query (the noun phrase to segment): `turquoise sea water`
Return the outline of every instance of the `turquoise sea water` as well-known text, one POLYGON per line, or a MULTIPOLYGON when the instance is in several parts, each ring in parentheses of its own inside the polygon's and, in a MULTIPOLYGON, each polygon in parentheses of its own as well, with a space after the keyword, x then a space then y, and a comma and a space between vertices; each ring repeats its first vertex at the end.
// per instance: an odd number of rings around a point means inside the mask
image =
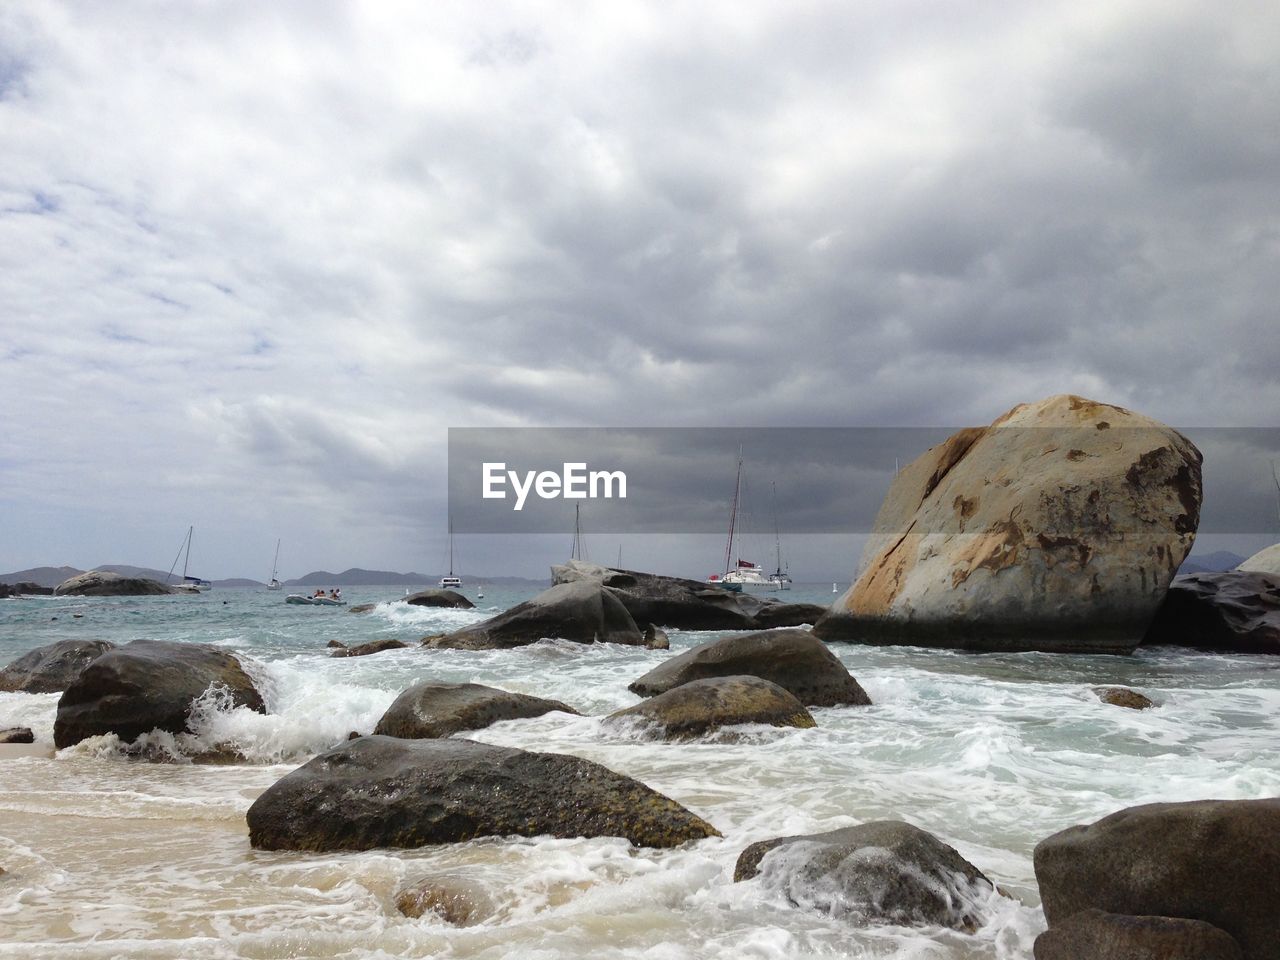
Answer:
MULTIPOLYGON (((1128 658, 963 654, 908 648, 833 647, 875 701, 870 708, 815 708, 816 730, 742 728, 687 744, 664 744, 600 725, 600 715, 637 701, 625 685, 664 658, 719 634, 672 631, 671 653, 550 641, 509 651, 430 651, 416 646, 363 658, 330 659, 325 644, 395 637, 408 641, 479 620, 531 594, 491 586, 477 611, 428 610, 393 602, 405 588, 343 588, 349 603, 378 602, 373 613, 285 605, 281 592, 218 589, 197 597, 0 600, 0 662, 62 637, 155 638, 215 643, 241 655, 272 709, 267 717, 203 702, 194 714, 195 736, 154 738, 173 763, 128 761, 110 736, 53 754, 50 736, 58 695, 0 694, 0 726, 31 725, 41 743, 34 756, 0 756, 0 957, 809 957, 1030 958, 1033 938, 1043 926, 1030 858, 1035 842, 1058 829, 1146 801, 1280 795, 1280 665, 1267 658, 1147 650, 1128 658), (580 755, 631 775, 670 795, 717 826, 726 836, 674 851, 637 850, 618 840, 495 839, 422 850, 323 855, 254 852, 248 845, 243 813, 261 790, 316 752, 373 725, 401 689, 424 679, 469 680, 560 699, 583 711, 499 724, 470 735, 487 742, 580 755), (1011 895, 988 903, 985 926, 972 935, 929 929, 857 928, 781 902, 757 882, 733 884, 732 866, 740 850, 756 840, 886 818, 906 819, 948 840, 1011 895), (412 921, 396 912, 393 895, 402 883, 428 876, 450 878, 483 891, 488 904, 484 922, 458 929, 431 915, 412 921), (1133 685, 1160 705, 1141 713, 1103 705, 1089 690, 1095 684, 1133 685), (254 762, 216 768, 183 762, 204 747, 229 741, 254 762)), ((830 584, 795 589, 786 599, 828 602, 830 584)))

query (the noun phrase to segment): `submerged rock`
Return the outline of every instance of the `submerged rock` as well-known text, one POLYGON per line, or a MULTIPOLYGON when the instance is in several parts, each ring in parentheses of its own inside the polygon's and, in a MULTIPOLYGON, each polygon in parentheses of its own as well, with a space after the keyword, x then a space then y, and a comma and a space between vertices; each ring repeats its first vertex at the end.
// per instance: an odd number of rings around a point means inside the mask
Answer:
POLYGON ((1092 689, 1102 702, 1112 705, 1137 710, 1143 710, 1153 708, 1156 704, 1144 695, 1128 688, 1120 687, 1096 687, 1092 689))
POLYGON ((59 700, 54 728, 54 741, 59 750, 89 737, 113 733, 126 743, 155 729, 175 733, 186 732, 191 705, 213 685, 224 690, 233 704, 266 713, 263 700, 237 659, 227 651, 210 645, 166 641, 136 640, 106 652, 90 663, 67 689, 59 700))
POLYGON ((35 738, 33 732, 30 728, 22 727, 11 727, 13 728, 0 729, 0 744, 29 744, 34 743, 35 738))
POLYGON ((859 578, 814 627, 822 639, 998 651, 1030 650, 1077 653, 1130 653, 1138 645, 1172 578, 1191 547, 1198 523, 1201 498, 1201 454, 1187 438, 1161 423, 1124 409, 1067 394, 1016 407, 987 427, 961 430, 914 461, 894 478, 864 555, 859 578))
POLYGON ((871 700, 855 679, 827 646, 806 630, 787 629, 733 636, 707 642, 667 660, 630 684, 628 690, 642 696, 657 695, 692 681, 714 677, 745 675, 759 677, 777 684, 809 706, 869 705, 871 700))
POLYGON ((1089 909, 1076 914, 1039 936, 1034 945, 1034 960, 1243 960, 1243 954, 1239 944, 1228 933, 1201 921, 1168 917, 1120 915, 1089 909))
POLYGON ((474 609, 474 604, 462 594, 452 590, 432 588, 417 592, 404 598, 403 602, 417 606, 465 609, 474 609))
POLYGON ((408 739, 446 737, 461 731, 479 729, 504 720, 530 718, 554 711, 578 715, 577 711, 561 702, 470 683, 446 683, 427 681, 415 685, 402 692, 379 720, 375 728, 375 734, 408 739))
POLYGON ((373 611, 377 605, 376 603, 364 603, 354 605, 348 608, 348 613, 357 614, 367 613, 373 611))
POLYGON ((1177 917, 1202 921, 1229 933, 1240 945, 1247 960, 1274 960, 1280 939, 1280 912, 1275 909, 1280 883, 1280 798, 1256 800, 1162 803, 1128 808, 1089 825, 1071 827, 1039 842, 1034 851, 1034 866, 1050 930, 1088 908, 1131 916, 1177 917))
POLYGON ((52 693, 67 689, 89 663, 116 645, 107 640, 82 640, 66 639, 34 649, 13 661, 0 672, 0 692, 52 693))
POLYGON ((598 584, 584 581, 556 585, 532 598, 478 624, 440 636, 424 638, 423 645, 445 648, 478 649, 505 648, 531 644, 547 638, 556 638, 578 642, 605 642, 642 646, 644 638, 636 623, 618 599, 598 584))
POLYGON ((783 727, 809 728, 816 726, 812 716, 795 696, 776 684, 755 676, 730 676, 691 681, 634 706, 617 711, 606 718, 606 723, 633 720, 647 721, 665 739, 672 740, 693 738, 729 725, 755 723, 783 727))
POLYGON ((735 883, 761 876, 764 888, 780 893, 794 905, 812 909, 859 924, 937 925, 973 932, 981 923, 981 904, 994 890, 993 883, 954 849, 931 834, 901 821, 877 821, 821 834, 779 838, 755 843, 745 849, 735 865, 735 883))
POLYGON ((413 740, 370 735, 341 745, 319 755, 269 788, 250 806, 247 816, 251 845, 257 849, 322 851, 403 848, 463 841, 485 836, 624 837, 637 847, 672 847, 688 841, 719 835, 713 827, 672 800, 638 782, 592 762, 565 755, 529 752, 454 738, 413 740))
POLYGON ((1147 630, 1143 642, 1145 646, 1170 645, 1200 648, 1219 653, 1280 654, 1280 576, 1237 570, 1217 573, 1202 573, 1180 576, 1175 579, 1147 630))
POLYGON ((54 589, 54 595, 99 596, 133 596, 171 594, 177 592, 169 586, 150 579, 135 577, 127 577, 116 573, 95 570, 74 576, 64 581, 54 589))
POLYGON ((670 648, 670 643, 669 638, 666 632, 650 623, 646 628, 644 634, 644 646, 648 649, 658 649, 665 650, 670 648))
POLYGON ((341 646, 332 650, 330 656, 336 658, 365 656, 390 650, 407 648, 407 644, 395 638, 386 638, 352 646, 341 646))
POLYGON ((397 892, 395 900, 398 911, 406 917, 417 919, 429 912, 451 925, 464 927, 483 922, 496 914, 496 908, 487 891, 480 885, 462 878, 447 875, 424 879, 397 892))

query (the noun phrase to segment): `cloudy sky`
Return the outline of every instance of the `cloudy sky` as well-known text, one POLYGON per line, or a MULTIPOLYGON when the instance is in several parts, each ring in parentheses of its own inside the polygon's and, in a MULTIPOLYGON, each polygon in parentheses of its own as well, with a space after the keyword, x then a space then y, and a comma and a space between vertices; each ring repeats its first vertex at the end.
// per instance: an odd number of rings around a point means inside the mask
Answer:
MULTIPOLYGON (((0 7, 0 572, 39 564, 167 566, 191 523, 202 576, 268 576, 276 537, 284 539, 283 574, 357 566, 438 571, 443 552, 449 426, 912 426, 986 423, 1015 403, 1067 390, 1134 408, 1175 425, 1266 426, 1280 423, 1280 7, 1271 2, 804 3, 69 3, 13 1, 0 7)), ((476 572, 543 575, 547 543, 474 538, 458 547, 476 572)), ((798 573, 826 578, 855 559, 840 539, 792 559, 798 573)), ((686 573, 705 573, 699 547, 635 548, 686 573)))

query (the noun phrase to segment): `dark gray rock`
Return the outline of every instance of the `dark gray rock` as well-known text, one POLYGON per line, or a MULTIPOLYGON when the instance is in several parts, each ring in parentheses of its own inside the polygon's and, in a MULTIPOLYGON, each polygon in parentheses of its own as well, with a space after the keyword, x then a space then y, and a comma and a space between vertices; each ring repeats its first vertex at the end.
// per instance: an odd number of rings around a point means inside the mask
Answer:
POLYGON ((31 581, 24 581, 14 584, 0 583, 0 598, 11 598, 25 596, 46 596, 54 594, 53 588, 45 587, 31 581))
POLYGON ((1239 944, 1227 933, 1202 921, 1166 917, 1117 915, 1090 909, 1076 914, 1039 936, 1034 945, 1034 960, 1242 960, 1243 954, 1239 944))
POLYGON ((379 720, 375 728, 375 734, 408 739, 446 737, 461 731, 479 729, 504 720, 530 718, 556 711, 577 715, 578 711, 560 702, 507 691, 472 683, 441 683, 428 681, 417 684, 402 692, 379 720))
POLYGON ((765 888, 782 894, 790 903, 861 924, 938 925, 971 932, 980 925, 981 903, 993 892, 993 883, 954 849, 931 834, 901 821, 878 821, 825 833, 761 841, 746 848, 735 865, 734 882, 760 877, 765 888))
POLYGON ((1218 653, 1280 654, 1280 577, 1269 574, 1236 570, 1216 573, 1198 573, 1175 578, 1142 639, 1145 646, 1170 645, 1200 648, 1218 653))
POLYGON ((474 604, 462 594, 452 590, 432 588, 420 591, 404 598, 403 602, 417 606, 465 609, 474 609, 474 604))
POLYGON ((90 571, 67 579, 54 589, 54 595, 97 596, 135 596, 172 594, 176 592, 173 588, 153 580, 136 577, 129 577, 107 571, 90 571))
POLYGON ((0 692, 50 693, 65 690, 90 662, 116 645, 106 640, 81 640, 67 639, 34 649, 13 661, 0 672, 0 692))
POLYGON ((649 624, 646 628, 644 634, 644 644, 647 649, 656 649, 665 650, 670 648, 670 643, 669 638, 666 632, 653 624, 649 624))
POLYGON ((607 642, 641 646, 645 638, 623 605, 613 595, 598 584, 584 581, 557 585, 481 623, 444 635, 424 638, 423 645, 440 648, 483 649, 506 648, 530 644, 546 638, 556 638, 578 642, 607 642))
POLYGON ((374 603, 364 603, 354 605, 348 608, 348 612, 354 614, 361 614, 371 612, 377 605, 374 603))
POLYGON ((263 700, 237 659, 227 651, 210 645, 163 641, 137 640, 106 652, 90 663, 67 689, 59 700, 54 729, 54 744, 60 749, 92 736, 114 733, 126 743, 155 729, 178 733, 186 730, 191 704, 214 684, 226 689, 234 704, 265 713, 263 700))
POLYGON ((1155 704, 1151 699, 1136 691, 1122 687, 1094 687, 1093 691, 1103 703, 1130 709, 1141 710, 1153 708, 1155 704))
POLYGON ((630 691, 644 697, 662 693, 694 680, 737 675, 756 676, 773 682, 787 690, 807 706, 870 705, 870 698, 834 654, 810 632, 798 628, 745 634, 710 641, 667 660, 629 685, 630 691))
POLYGON ((1133 916, 1178 917, 1203 921, 1229 933, 1242 947, 1246 960, 1274 960, 1280 939, 1280 844, 1280 798, 1241 801, 1206 801, 1154 804, 1126 809, 1087 826, 1074 826, 1039 842, 1034 852, 1035 871, 1050 929, 1087 908, 1133 916))
POLYGON ((332 649, 330 656, 335 658, 358 657, 383 652, 389 650, 407 648, 407 644, 395 638, 384 638, 353 646, 342 646, 332 649))
POLYGON ((430 844, 459 842, 485 836, 624 837, 637 846, 663 848, 718 835, 718 831, 674 801, 629 778, 594 763, 571 756, 528 752, 455 738, 414 740, 369 735, 343 744, 319 755, 269 788, 250 806, 247 816, 251 846, 258 849, 327 851, 418 847, 430 844))
POLYGON ((14 727, 12 728, 0 729, 0 744, 27 744, 34 743, 34 736, 33 732, 30 728, 22 727, 14 727))
POLYGON ((641 703, 608 715, 606 722, 641 720, 652 726, 663 739, 673 740, 693 738, 728 725, 756 723, 782 727, 810 728, 816 725, 811 715, 796 697, 775 683, 753 676, 730 676, 691 681, 641 703))

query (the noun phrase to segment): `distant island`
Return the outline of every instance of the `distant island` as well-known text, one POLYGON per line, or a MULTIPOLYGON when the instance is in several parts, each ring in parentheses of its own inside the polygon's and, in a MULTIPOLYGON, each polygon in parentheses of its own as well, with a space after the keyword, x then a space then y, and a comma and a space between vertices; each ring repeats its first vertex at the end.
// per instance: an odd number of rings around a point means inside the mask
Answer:
MULTIPOLYGON (((284 586, 313 587, 330 586, 432 585, 438 582, 441 574, 429 575, 414 572, 404 573, 356 568, 350 568, 342 572, 314 571, 297 578, 283 581, 284 586)), ((72 577, 88 571, 69 566, 42 566, 0 575, 0 584, 33 583, 43 587, 53 588, 72 577)), ((158 581, 162 583, 175 580, 165 572, 150 568, 119 564, 105 564, 88 568, 158 581)), ((528 585, 546 585, 550 581, 515 577, 498 577, 476 576, 469 579, 487 584, 519 586, 528 585)), ((264 582, 248 578, 228 578, 212 581, 214 588, 266 587, 264 582)))

